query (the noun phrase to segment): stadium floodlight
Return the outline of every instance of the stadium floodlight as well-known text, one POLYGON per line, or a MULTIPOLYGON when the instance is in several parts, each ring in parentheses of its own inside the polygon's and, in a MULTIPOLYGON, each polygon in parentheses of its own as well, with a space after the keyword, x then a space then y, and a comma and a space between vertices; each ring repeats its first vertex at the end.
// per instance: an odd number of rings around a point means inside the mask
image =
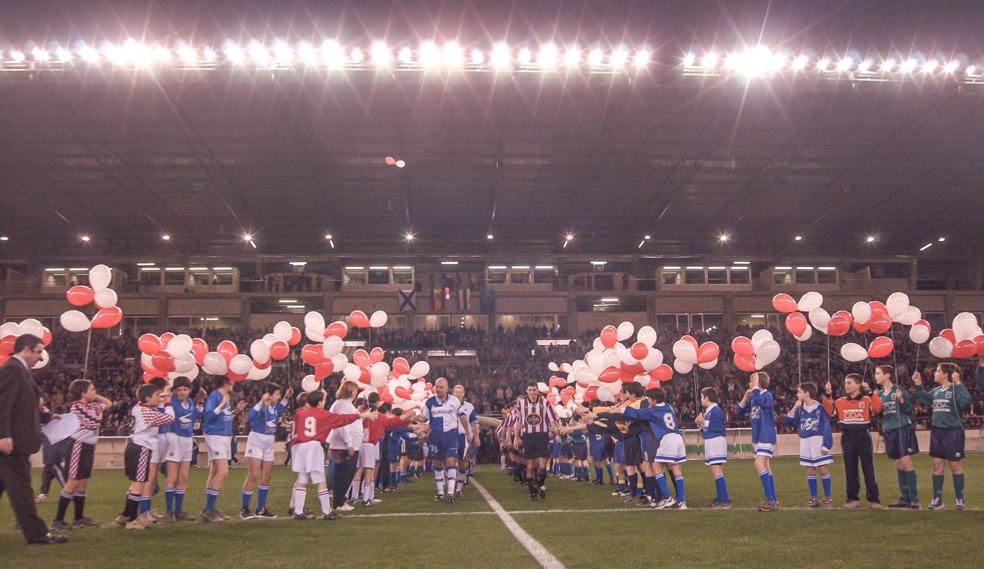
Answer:
POLYGON ((164 241, 170 241, 171 239, 171 235, 166 233, 161 235, 161 239, 164 241))
POLYGON ((32 51, 32 57, 35 61, 43 63, 50 61, 51 55, 44 49, 39 47, 35 47, 32 51))
POLYGON ((411 242, 415 239, 415 235, 411 232, 408 231, 405 235, 404 237, 406 242, 411 242))
POLYGON ((866 59, 860 62, 857 69, 858 73, 869 73, 872 65, 872 60, 866 59))
POLYGON ((559 52, 555 44, 551 43, 546 43, 540 47, 537 58, 537 61, 540 66, 547 69, 551 69, 557 66, 559 58, 559 52))
POLYGON ((485 60, 484 54, 481 49, 477 48, 473 48, 470 53, 470 61, 472 65, 476 66, 480 66, 484 64, 485 60))
POLYGON ((494 238, 494 234, 490 233, 489 232, 486 236, 486 239, 489 240, 493 240, 494 238))
POLYGON ((966 67, 964 71, 967 76, 973 76, 977 71, 977 67, 974 65, 970 65, 966 67))
POLYGON ((888 57, 890 58, 885 59, 880 66, 879 70, 884 73, 889 73, 893 71, 895 67, 896 63, 894 58, 888 57))
POLYGON ((723 233, 718 236, 718 241, 722 243, 726 243, 730 238, 729 234, 723 233))
POLYGON ((103 49, 103 55, 112 65, 122 65, 125 61, 125 54, 122 48, 115 44, 107 44, 103 49))
POLYGON ((816 66, 818 71, 823 72, 828 71, 830 63, 830 59, 827 57, 823 57, 817 62, 816 66))
POLYGON ((836 70, 841 73, 850 71, 850 70, 853 65, 854 61, 850 56, 846 56, 837 63, 836 70))
POLYGON ((244 233, 242 236, 243 241, 252 241, 254 240, 254 236, 250 233, 244 233))
POLYGON ((165 65, 170 63, 172 59, 172 54, 170 49, 162 45, 156 45, 152 52, 154 62, 158 64, 165 65))
POLYGON ((519 50, 517 57, 519 64, 523 66, 529 66, 532 62, 533 57, 531 51, 528 47, 524 47, 519 50))
POLYGON ((84 234, 80 235, 80 240, 83 242, 87 243, 91 241, 91 237, 87 234, 84 234))
POLYGON ((948 74, 952 74, 955 73, 959 66, 959 62, 955 60, 948 61, 943 67, 943 71, 948 74))
POLYGON ((240 65, 246 62, 246 54, 242 47, 234 43, 229 43, 223 50, 226 58, 231 64, 240 65))
POLYGON ((595 46, 590 52, 588 56, 588 63, 593 67, 598 67, 602 65, 603 59, 603 53, 601 49, 595 46))
POLYGON ((72 52, 66 48, 62 47, 58 47, 55 52, 55 56, 59 62, 64 63, 69 63, 73 60, 72 52))
POLYGON ((392 54, 390 49, 385 42, 379 41, 374 41, 370 49, 370 57, 373 64, 377 67, 387 67, 391 64, 392 54))
POLYGON ((635 57, 634 55, 633 63, 636 68, 643 68, 647 67, 651 60, 652 54, 650 50, 646 48, 642 48, 636 52, 635 57))
POLYGON ((868 244, 875 242, 876 238, 876 236, 872 235, 868 235, 865 240, 868 244))
POLYGON ((733 65, 736 70, 747 77, 757 77, 766 75, 775 70, 777 59, 775 54, 766 46, 762 45, 758 45, 747 50, 739 55, 733 65))
POLYGON ((911 73, 915 70, 918 65, 918 61, 914 58, 909 58, 902 63, 900 67, 900 71, 907 74, 911 73))
POLYGON ((9 241, 9 236, 5 235, 1 235, 3 236, 0 236, 0 241, 4 241, 3 242, 9 241))
POLYGON ((922 68, 922 72, 928 74, 933 73, 936 69, 938 65, 938 61, 935 59, 930 59, 923 64, 922 68))
POLYGON ((616 69, 620 69, 624 67, 627 62, 629 55, 628 51, 624 46, 619 46, 610 54, 609 61, 611 66, 616 69))
POLYGON ((278 65, 289 66, 293 63, 294 57, 294 51, 290 45, 283 41, 278 41, 274 44, 273 51, 274 59, 278 65))
POLYGON ((25 54, 21 51, 16 49, 12 49, 9 53, 11 60, 18 63, 23 63, 25 59, 25 54))
POLYGON ((331 240, 333 239, 333 235, 330 233, 326 233, 324 237, 327 240, 331 240))
POLYGON ((325 64, 331 69, 337 69, 344 66, 346 59, 344 51, 337 41, 333 40, 326 40, 322 43, 321 50, 321 57, 325 64))
POLYGON ((694 66, 696 59, 696 55, 692 52, 687 52, 682 59, 682 63, 684 67, 689 68, 694 66))
POLYGON ((217 58, 217 53, 213 48, 209 46, 205 46, 202 51, 203 57, 204 60, 209 63, 214 63, 217 58))
POLYGON ((318 57, 317 49, 309 42, 301 42, 297 48, 297 54, 300 61, 305 65, 312 66, 317 65, 318 57))
POLYGON ((581 58, 581 52, 576 44, 566 48, 563 58, 564 64, 568 67, 574 67, 580 64, 581 58))
POLYGON ((794 71, 803 71, 807 67, 809 62, 809 58, 807 55, 801 54, 794 59, 791 66, 794 71))
POLYGON ((408 47, 404 47, 399 50, 397 58, 401 65, 409 65, 413 62, 413 57, 412 50, 408 47))
POLYGON ((714 70, 719 60, 719 56, 716 52, 712 51, 705 54, 702 59, 702 66, 704 70, 709 72, 714 70))
POLYGON ((464 60, 464 53, 460 45, 455 41, 449 41, 444 44, 442 58, 444 65, 451 67, 457 67, 462 65, 464 60))
POLYGON ((498 42, 493 48, 491 54, 491 62, 494 67, 499 68, 505 68, 509 66, 511 62, 511 51, 508 45, 503 42, 498 42))
POLYGON ((438 65, 440 60, 440 52, 436 45, 433 41, 426 41, 420 45, 418 58, 421 65, 428 67, 433 67, 438 65))
POLYGON ((93 64, 97 64, 99 61, 99 52, 94 48, 90 46, 83 46, 80 50, 80 56, 85 63, 93 64))
POLYGON ((188 45, 181 45, 177 51, 179 59, 186 65, 192 65, 198 62, 198 55, 196 50, 192 47, 188 45))
POLYGON ((941 237, 938 238, 938 242, 940 242, 941 243, 946 241, 946 237, 941 236, 941 237))
POLYGON ((357 65, 362 63, 364 60, 364 53, 360 47, 354 47, 350 52, 350 58, 352 62, 357 65))
POLYGON ((400 159, 395 161, 395 166, 398 168, 405 168, 406 164, 405 160, 400 159))
POLYGON ((919 251, 922 252, 932 247, 933 243, 932 242, 928 242, 930 243, 927 243, 920 248, 919 251))
POLYGON ((145 66, 150 63, 151 55, 151 51, 145 46, 132 38, 128 38, 124 43, 121 49, 122 53, 123 63, 128 63, 136 67, 145 66))
POLYGON ((801 241, 803 240, 803 236, 801 235, 796 235, 794 238, 795 241, 801 241))
POLYGON ((268 64, 270 60, 270 55, 268 49, 262 44, 256 41, 250 43, 248 50, 250 59, 259 66, 264 66, 268 64))

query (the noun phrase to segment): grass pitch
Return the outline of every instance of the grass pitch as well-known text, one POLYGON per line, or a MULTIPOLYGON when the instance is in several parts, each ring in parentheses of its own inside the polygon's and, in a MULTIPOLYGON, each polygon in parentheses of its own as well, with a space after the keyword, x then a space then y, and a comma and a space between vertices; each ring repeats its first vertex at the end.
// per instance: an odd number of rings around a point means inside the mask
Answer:
MULTIPOLYGON (((546 501, 530 502, 524 490, 491 465, 482 467, 476 478, 521 526, 567 567, 638 567, 660 565, 679 567, 899 567, 908 566, 959 567, 979 566, 984 549, 979 533, 984 523, 984 454, 975 454, 966 459, 968 512, 952 511, 952 482, 948 474, 945 487, 946 511, 809 511, 802 508, 808 495, 804 471, 793 457, 774 460, 782 511, 766 514, 752 510, 761 499, 761 488, 750 460, 732 460, 725 469, 735 509, 724 513, 699 509, 713 498, 713 479, 702 464, 694 460, 684 466, 690 512, 658 512, 627 507, 609 494, 612 489, 550 479, 546 501)), ((371 509, 359 508, 335 522, 278 520, 232 521, 224 525, 179 524, 134 533, 112 526, 111 520, 122 507, 126 482, 121 470, 98 470, 89 485, 86 513, 104 527, 69 532, 69 545, 28 548, 13 527, 12 511, 6 499, 0 500, 0 568, 132 569, 155 566, 219 569, 260 566, 271 569, 312 566, 369 568, 406 566, 523 568, 540 566, 472 488, 454 505, 433 502, 434 487, 431 475, 403 487, 397 494, 381 493, 382 503, 371 509)), ((268 503, 272 511, 284 515, 294 474, 280 467, 274 473, 268 503)), ((244 469, 233 469, 219 500, 219 509, 230 515, 237 513, 244 469)), ((894 500, 898 493, 891 461, 880 455, 876 459, 883 503, 894 500)), ((197 515, 203 505, 204 470, 193 470, 185 509, 197 515)), ((923 505, 931 499, 930 459, 922 454, 916 459, 923 505)), ((835 504, 844 502, 843 467, 838 456, 832 470, 835 504)), ((57 489, 48 503, 40 505, 41 515, 49 520, 54 516, 57 489)), ((317 511, 316 494, 309 490, 308 506, 317 511)), ((156 497, 154 508, 163 511, 163 496, 156 497)))

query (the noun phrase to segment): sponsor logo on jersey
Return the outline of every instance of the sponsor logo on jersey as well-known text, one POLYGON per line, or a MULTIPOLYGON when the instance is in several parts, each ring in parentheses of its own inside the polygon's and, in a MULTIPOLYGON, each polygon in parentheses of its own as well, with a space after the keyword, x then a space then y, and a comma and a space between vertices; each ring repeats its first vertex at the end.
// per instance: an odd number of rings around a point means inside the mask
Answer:
POLYGON ((865 422, 866 420, 863 409, 852 408, 842 410, 843 415, 842 420, 844 422, 865 422))
POLYGON ((537 414, 530 413, 526 418, 526 422, 530 425, 539 425, 541 422, 541 417, 537 414))

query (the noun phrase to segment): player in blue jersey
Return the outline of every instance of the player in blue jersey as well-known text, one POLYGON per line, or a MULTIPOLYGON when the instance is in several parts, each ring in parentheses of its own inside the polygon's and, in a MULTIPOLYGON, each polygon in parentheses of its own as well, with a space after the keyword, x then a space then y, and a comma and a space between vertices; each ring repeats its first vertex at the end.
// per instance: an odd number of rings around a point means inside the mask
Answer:
POLYGON ((795 427, 800 439, 800 465, 807 467, 807 478, 810 498, 805 507, 812 508, 819 508, 817 477, 818 469, 822 480, 824 496, 823 504, 825 509, 832 509, 831 484, 829 466, 833 461, 831 450, 833 442, 830 420, 824 408, 817 400, 817 386, 811 382, 805 382, 800 385, 797 392, 797 402, 785 417, 785 422, 789 425, 795 427))
POLYGON ((281 401, 282 397, 289 399, 293 396, 293 391, 290 387, 284 395, 280 386, 270 382, 257 403, 249 409, 247 415, 250 431, 247 440, 245 454, 248 466, 248 472, 242 488, 240 519, 260 518, 271 519, 278 517, 266 508, 266 502, 273 465, 275 437, 281 418, 287 406, 281 401), (259 481, 257 502, 255 515, 249 510, 253 491, 259 481))
POLYGON ((208 452, 209 472, 206 484, 206 504, 202 514, 202 522, 207 523, 219 523, 230 519, 217 511, 215 506, 217 499, 228 473, 228 462, 231 458, 231 442, 233 435, 233 417, 245 408, 245 402, 240 400, 234 408, 230 402, 233 381, 226 376, 216 376, 214 380, 214 390, 207 396, 203 412, 202 429, 208 452))
POLYGON ((770 379, 767 373, 759 371, 750 375, 749 386, 736 410, 739 415, 748 415, 751 425, 753 447, 755 456, 754 463, 764 490, 765 500, 759 505, 758 510, 767 512, 777 510, 779 506, 775 488, 775 481, 771 466, 771 461, 777 439, 777 432, 774 411, 774 400, 768 389, 770 379))
MULTIPOLYGON (((389 492, 397 491, 401 482, 405 481, 405 445, 406 437, 412 430, 407 427, 387 429, 387 451, 386 455, 389 466, 388 474, 389 478, 388 482, 384 491, 389 492)), ((403 414, 403 410, 398 407, 390 410, 390 415, 394 417, 399 417, 403 414)))
POLYGON ((707 506, 711 509, 731 509, 731 502, 723 469, 723 465, 727 462, 728 454, 725 425, 725 416, 723 410, 718 406, 719 396, 717 389, 712 387, 706 387, 701 390, 701 403, 704 408, 704 412, 696 417, 696 422, 700 429, 704 440, 704 462, 710 469, 715 481, 716 494, 714 500, 707 506))
POLYGON ((439 378, 433 384, 435 395, 425 400, 421 415, 428 421, 428 448, 434 471, 437 491, 434 500, 443 501, 446 495, 449 505, 454 503, 457 475, 458 441, 458 427, 462 421, 458 414, 462 402, 449 393, 448 381, 444 378, 439 378))
POLYGON ((459 418, 458 433, 458 471, 456 483, 456 495, 460 497, 472 471, 480 442, 477 412, 472 404, 465 399, 465 387, 459 384, 453 387, 452 393, 461 403, 458 414, 459 418))
POLYGON ((167 454, 164 460, 168 463, 165 486, 165 501, 166 507, 165 522, 186 522, 195 521, 194 517, 183 511, 184 497, 187 486, 193 450, 193 438, 194 428, 201 415, 201 409, 191 398, 192 381, 185 377, 178 377, 173 381, 171 402, 166 412, 175 418, 167 434, 167 454))

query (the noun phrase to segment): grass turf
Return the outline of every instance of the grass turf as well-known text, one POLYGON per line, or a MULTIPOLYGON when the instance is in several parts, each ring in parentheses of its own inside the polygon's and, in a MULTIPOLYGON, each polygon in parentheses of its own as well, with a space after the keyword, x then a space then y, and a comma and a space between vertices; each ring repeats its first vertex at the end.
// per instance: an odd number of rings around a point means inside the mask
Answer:
MULTIPOLYGON (((524 491, 494 467, 484 466, 476 478, 521 526, 568 567, 642 566, 662 560, 676 567, 756 566, 895 567, 929 564, 945 567, 977 566, 984 549, 974 528, 984 523, 984 510, 952 511, 952 482, 948 474, 945 487, 947 511, 806 511, 801 508, 807 497, 805 473, 793 458, 774 460, 779 496, 786 509, 769 515, 751 510, 761 499, 761 488, 750 460, 732 460, 726 468, 734 511, 653 512, 626 507, 605 488, 550 479, 547 501, 531 502, 524 491)), ((126 482, 121 470, 97 471, 89 486, 86 514, 104 525, 101 529, 72 531, 67 546, 25 547, 21 534, 15 531, 8 501, 0 499, 0 567, 104 569, 146 567, 155 559, 180 566, 216 569, 241 566, 294 567, 316 563, 338 567, 395 567, 415 563, 449 566, 526 568, 538 565, 472 488, 453 506, 432 501, 434 488, 431 476, 404 486, 398 494, 381 493, 382 503, 371 509, 359 508, 335 522, 274 520, 235 521, 222 525, 181 524, 132 533, 112 526, 111 520, 122 507, 126 482), (448 546, 433 546, 436 535, 448 546), (452 513, 438 518, 420 514, 452 513)), ((703 464, 693 461, 684 466, 689 505, 699 507, 713 498, 713 479, 703 464)), ((979 509, 984 503, 984 453, 966 458, 968 504, 979 509)), ((293 475, 280 467, 274 473, 268 504, 276 513, 285 513, 293 475)), ((218 508, 231 515, 237 512, 244 469, 232 469, 218 508)), ((894 471, 885 456, 876 457, 883 502, 893 501, 897 494, 894 471)), ((185 509, 197 515, 203 503, 204 470, 193 470, 185 509)), ((929 458, 922 454, 916 459, 923 505, 932 497, 929 458)), ((838 457, 832 469, 835 504, 843 502, 843 470, 838 457)), ((39 508, 45 520, 54 517, 56 494, 39 508)), ((309 489, 307 506, 317 511, 316 495, 309 489)), ((155 509, 163 511, 163 496, 154 500, 155 509)))

